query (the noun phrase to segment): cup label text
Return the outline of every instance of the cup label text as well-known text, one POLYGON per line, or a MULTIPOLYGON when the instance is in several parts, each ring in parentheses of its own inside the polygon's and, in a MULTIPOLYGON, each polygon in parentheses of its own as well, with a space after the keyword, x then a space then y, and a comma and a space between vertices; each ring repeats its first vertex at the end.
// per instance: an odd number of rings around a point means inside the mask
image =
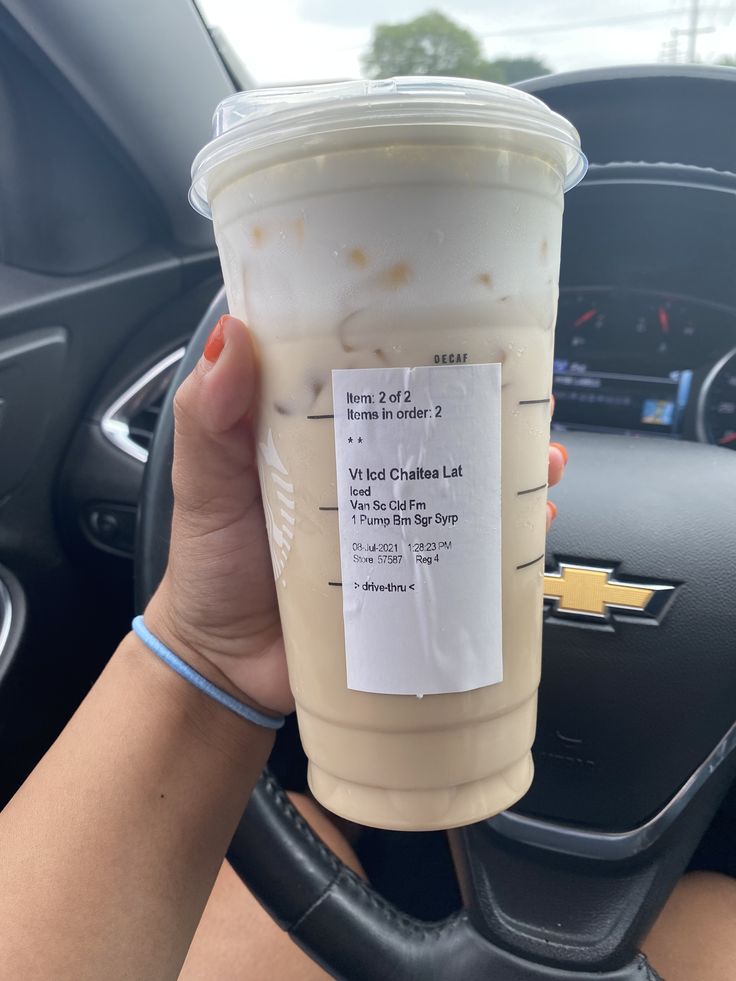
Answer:
POLYGON ((338 369, 332 371, 342 587, 348 688, 365 692, 418 695, 463 692, 503 681, 501 610, 501 364, 446 364, 411 368, 338 369))

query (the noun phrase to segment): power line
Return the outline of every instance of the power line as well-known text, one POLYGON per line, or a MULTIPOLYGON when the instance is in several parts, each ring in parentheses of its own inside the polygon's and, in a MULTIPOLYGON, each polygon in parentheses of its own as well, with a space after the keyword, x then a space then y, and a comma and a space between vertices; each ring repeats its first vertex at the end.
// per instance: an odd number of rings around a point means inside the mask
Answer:
MULTIPOLYGON (((669 10, 635 14, 554 24, 543 24, 530 27, 512 28, 482 34, 481 37, 486 38, 540 34, 582 29, 589 27, 604 27, 650 20, 667 19, 673 16, 691 13, 691 6, 674 8, 669 10)), ((721 12, 722 8, 717 6, 699 7, 699 13, 714 13, 721 12)))
POLYGON ((725 24, 728 25, 731 21, 736 13, 736 3, 730 3, 724 11, 725 17, 725 24))

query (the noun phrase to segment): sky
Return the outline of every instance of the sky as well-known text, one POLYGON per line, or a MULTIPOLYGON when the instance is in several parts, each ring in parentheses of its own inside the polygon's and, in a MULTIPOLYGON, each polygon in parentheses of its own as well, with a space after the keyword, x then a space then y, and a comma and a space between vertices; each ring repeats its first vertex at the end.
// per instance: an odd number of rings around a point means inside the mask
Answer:
MULTIPOLYGON (((209 24, 221 28, 258 85, 360 77, 360 54, 368 47, 374 24, 406 21, 435 8, 481 37, 488 58, 533 55, 543 58, 556 72, 616 64, 653 63, 664 60, 663 45, 673 41, 679 47, 679 61, 685 61, 687 39, 671 32, 688 28, 691 0, 568 0, 533 0, 514 4, 501 0, 337 0, 197 0, 209 24)), ((697 36, 697 57, 708 62, 724 54, 736 55, 736 2, 699 0, 699 27, 707 29, 697 36)))

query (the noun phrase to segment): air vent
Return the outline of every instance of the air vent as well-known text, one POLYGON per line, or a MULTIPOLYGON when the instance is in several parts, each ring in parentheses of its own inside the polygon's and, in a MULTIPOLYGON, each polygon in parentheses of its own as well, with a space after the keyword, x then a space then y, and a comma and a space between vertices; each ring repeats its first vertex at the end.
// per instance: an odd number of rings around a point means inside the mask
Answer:
POLYGON ((177 367, 185 352, 182 346, 157 363, 122 393, 104 413, 101 423, 102 432, 109 441, 119 449, 140 462, 146 463, 157 422, 165 396, 177 367))

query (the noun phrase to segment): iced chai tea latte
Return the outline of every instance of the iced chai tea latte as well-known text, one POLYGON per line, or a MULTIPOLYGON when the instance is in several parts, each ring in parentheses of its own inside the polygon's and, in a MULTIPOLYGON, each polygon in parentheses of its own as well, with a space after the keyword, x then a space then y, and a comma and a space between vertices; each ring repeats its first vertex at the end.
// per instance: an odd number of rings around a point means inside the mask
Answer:
POLYGON ((333 812, 363 824, 406 830, 447 828, 484 819, 517 802, 531 782, 540 656, 551 379, 564 190, 580 180, 586 166, 574 127, 529 95, 493 84, 452 79, 400 79, 242 93, 226 101, 216 115, 216 136, 195 161, 192 202, 213 218, 231 313, 247 321, 256 339, 262 370, 258 463, 289 669, 313 794, 333 812))

